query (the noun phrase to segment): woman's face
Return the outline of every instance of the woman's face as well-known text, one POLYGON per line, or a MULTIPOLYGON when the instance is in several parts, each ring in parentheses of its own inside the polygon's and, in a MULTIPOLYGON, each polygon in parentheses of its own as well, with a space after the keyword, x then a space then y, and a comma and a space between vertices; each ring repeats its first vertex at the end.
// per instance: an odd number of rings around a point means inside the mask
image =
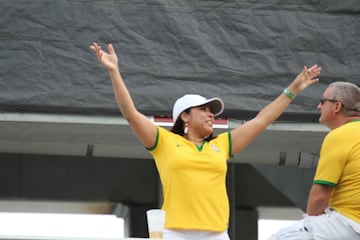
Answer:
POLYGON ((214 115, 211 111, 210 107, 207 105, 204 105, 200 106, 191 108, 189 114, 187 114, 185 122, 189 123, 188 124, 188 131, 196 134, 200 136, 200 137, 204 137, 208 136, 213 132, 213 128, 214 120, 215 120, 214 115))

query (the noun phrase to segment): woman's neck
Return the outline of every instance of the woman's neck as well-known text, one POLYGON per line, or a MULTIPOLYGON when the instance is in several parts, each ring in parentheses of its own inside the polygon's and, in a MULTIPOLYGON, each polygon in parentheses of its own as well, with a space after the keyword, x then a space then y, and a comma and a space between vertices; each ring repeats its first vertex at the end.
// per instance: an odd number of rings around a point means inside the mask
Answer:
POLYGON ((199 146, 201 146, 203 144, 204 138, 202 137, 195 136, 191 134, 188 133, 183 136, 189 141, 199 146))

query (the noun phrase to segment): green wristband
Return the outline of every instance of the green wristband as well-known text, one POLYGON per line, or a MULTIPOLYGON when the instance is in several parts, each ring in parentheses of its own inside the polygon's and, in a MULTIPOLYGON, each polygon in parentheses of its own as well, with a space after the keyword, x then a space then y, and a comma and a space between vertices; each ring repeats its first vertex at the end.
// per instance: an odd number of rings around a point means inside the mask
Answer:
POLYGON ((283 92, 285 95, 287 97, 292 100, 294 100, 296 96, 297 95, 292 92, 287 88, 285 88, 283 92))

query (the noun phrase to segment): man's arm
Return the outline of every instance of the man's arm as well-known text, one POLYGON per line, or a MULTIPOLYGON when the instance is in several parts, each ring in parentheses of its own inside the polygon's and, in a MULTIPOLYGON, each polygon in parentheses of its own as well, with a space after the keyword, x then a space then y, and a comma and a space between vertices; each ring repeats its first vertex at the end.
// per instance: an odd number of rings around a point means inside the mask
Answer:
POLYGON ((316 216, 322 214, 328 205, 328 204, 331 194, 333 187, 331 186, 326 185, 322 184, 313 184, 312 188, 311 188, 308 200, 307 209, 307 214, 311 216, 316 216))

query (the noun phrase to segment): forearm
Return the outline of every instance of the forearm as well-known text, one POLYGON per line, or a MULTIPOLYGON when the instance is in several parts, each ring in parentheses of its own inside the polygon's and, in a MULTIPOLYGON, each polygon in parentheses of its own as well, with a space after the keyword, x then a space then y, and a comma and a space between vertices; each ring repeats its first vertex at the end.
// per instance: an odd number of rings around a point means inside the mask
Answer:
POLYGON ((262 121, 266 126, 270 124, 278 118, 286 109, 290 104, 293 101, 283 93, 281 93, 275 100, 270 103, 260 111, 256 117, 257 119, 262 121))
MULTIPOLYGON (((316 79, 312 80, 311 81, 311 77, 307 80, 304 74, 305 74, 306 70, 303 70, 286 89, 287 93, 282 92, 279 97, 278 97, 272 102, 265 107, 257 116, 258 120, 260 120, 267 126, 278 118, 285 110, 290 104, 297 94, 298 94, 309 85, 317 81, 316 79)), ((315 67, 310 68, 315 71, 313 73, 318 75, 320 70, 315 67)))
POLYGON ((311 216, 316 216, 321 214, 325 212, 324 211, 328 206, 329 201, 332 189, 332 187, 324 185, 316 184, 314 184, 311 189, 309 194, 306 213, 311 216))
POLYGON ((321 214, 325 212, 324 211, 328 206, 328 202, 324 200, 323 201, 315 200, 309 198, 309 200, 307 206, 306 213, 310 216, 316 216, 321 214))
POLYGON ((129 120, 133 114, 137 112, 134 103, 128 90, 122 78, 118 68, 116 68, 108 71, 111 79, 114 92, 117 103, 120 110, 122 114, 125 119, 129 120))

